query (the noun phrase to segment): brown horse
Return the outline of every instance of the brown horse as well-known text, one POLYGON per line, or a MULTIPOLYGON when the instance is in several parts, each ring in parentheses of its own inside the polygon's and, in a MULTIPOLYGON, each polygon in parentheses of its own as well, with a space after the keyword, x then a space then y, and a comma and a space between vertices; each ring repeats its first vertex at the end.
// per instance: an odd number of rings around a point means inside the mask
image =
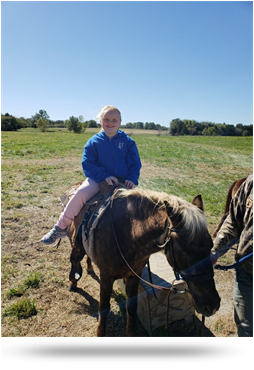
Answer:
MULTIPOLYGON (((116 279, 124 278, 125 282, 127 298, 126 306, 127 310, 127 336, 135 336, 135 319, 137 308, 137 296, 139 279, 136 275, 141 276, 142 270, 148 261, 151 254, 161 251, 165 244, 169 246, 167 256, 169 262, 177 272, 180 272, 183 278, 187 282, 196 310, 206 316, 214 314, 220 305, 220 299, 216 290, 213 278, 213 269, 209 257, 212 244, 212 239, 207 229, 205 217, 202 211, 203 205, 201 195, 195 197, 192 204, 177 197, 153 191, 144 191, 137 188, 131 190, 121 189, 116 191, 109 206, 99 221, 94 233, 94 248, 92 261, 98 266, 100 273, 100 287, 99 320, 97 331, 97 336, 104 336, 106 332, 106 318, 110 308, 110 298, 113 284, 116 279)), ((78 232, 78 242, 72 252, 71 259, 72 266, 70 278, 74 290, 82 274, 82 270, 80 262, 86 253, 78 232)))
POLYGON ((228 216, 230 203, 232 199, 235 195, 237 191, 241 185, 246 179, 248 177, 244 177, 232 183, 229 188, 227 196, 225 208, 221 219, 217 227, 212 236, 213 238, 214 240, 216 236, 227 216, 228 216))

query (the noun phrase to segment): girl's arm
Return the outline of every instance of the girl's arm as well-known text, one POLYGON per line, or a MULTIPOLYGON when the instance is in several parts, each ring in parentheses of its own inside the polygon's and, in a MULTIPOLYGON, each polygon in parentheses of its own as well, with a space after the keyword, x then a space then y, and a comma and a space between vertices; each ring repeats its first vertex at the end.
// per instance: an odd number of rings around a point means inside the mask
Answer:
POLYGON ((136 143, 131 139, 129 142, 127 155, 127 159, 128 171, 127 180, 131 181, 133 184, 138 185, 138 179, 140 175, 140 170, 142 166, 136 143))
POLYGON ((109 176, 103 167, 99 166, 97 162, 97 158, 98 158, 96 150, 92 145, 86 145, 83 152, 82 161, 82 166, 84 173, 86 177, 90 178, 96 182, 99 183, 102 181, 106 180, 109 176))

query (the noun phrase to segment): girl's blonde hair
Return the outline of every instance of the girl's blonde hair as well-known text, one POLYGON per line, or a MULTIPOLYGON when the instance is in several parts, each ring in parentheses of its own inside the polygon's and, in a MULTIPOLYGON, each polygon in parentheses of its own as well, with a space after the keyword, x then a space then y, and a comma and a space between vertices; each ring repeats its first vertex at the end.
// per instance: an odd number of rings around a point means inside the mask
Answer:
POLYGON ((109 112, 110 111, 117 111, 119 113, 120 117, 120 121, 122 120, 121 117, 121 113, 116 107, 111 105, 108 105, 104 107, 97 116, 96 118, 100 120, 104 118, 105 114, 109 112))

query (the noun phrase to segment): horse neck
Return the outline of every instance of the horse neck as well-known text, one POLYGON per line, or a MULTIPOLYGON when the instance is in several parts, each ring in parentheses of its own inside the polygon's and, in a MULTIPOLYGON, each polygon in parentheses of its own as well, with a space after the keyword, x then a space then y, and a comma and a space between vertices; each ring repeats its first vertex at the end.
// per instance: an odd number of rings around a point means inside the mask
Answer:
POLYGON ((144 223, 147 223, 147 225, 150 229, 155 231, 156 232, 160 233, 165 230, 165 225, 167 221, 168 217, 166 208, 164 208, 159 205, 152 204, 149 200, 147 203, 142 205, 142 207, 144 211, 144 223))

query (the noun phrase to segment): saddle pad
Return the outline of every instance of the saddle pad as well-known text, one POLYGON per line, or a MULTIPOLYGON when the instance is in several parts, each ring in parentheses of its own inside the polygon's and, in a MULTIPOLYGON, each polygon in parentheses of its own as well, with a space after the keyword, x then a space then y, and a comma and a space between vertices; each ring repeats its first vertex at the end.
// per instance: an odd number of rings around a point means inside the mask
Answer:
POLYGON ((82 243, 85 250, 88 256, 93 260, 94 260, 94 230, 95 230, 100 219, 110 204, 111 199, 111 195, 108 195, 104 202, 90 218, 89 220, 83 220, 80 228, 82 236, 82 243), (89 224, 89 228, 87 230, 87 224, 89 224))
MULTIPOLYGON (((100 182, 100 191, 92 198, 85 204, 79 213, 68 227, 68 237, 70 241, 72 246, 74 247, 77 234, 86 213, 91 206, 98 207, 102 204, 109 193, 112 194, 115 187, 108 185, 106 181, 100 182)), ((80 181, 70 186, 67 190, 60 198, 60 199, 64 209, 68 202, 83 182, 84 181, 80 181)))
MULTIPOLYGON (((91 231, 92 236, 91 237, 92 242, 89 243, 93 245, 93 231, 97 224, 101 216, 105 211, 105 207, 102 206, 111 200, 110 199, 115 189, 125 187, 122 183, 113 186, 108 184, 104 181, 99 184, 100 189, 99 193, 98 193, 85 204, 79 213, 72 222, 68 228, 68 237, 71 243, 72 247, 76 246, 76 238, 83 224, 83 229, 88 227, 91 231), (87 217, 86 213, 91 211, 93 208, 94 212, 88 222, 84 223, 84 218, 87 217), (93 228, 90 227, 93 222, 93 228)), ((64 194, 60 198, 64 209, 70 199, 74 194, 83 181, 80 181, 70 186, 64 194)), ((87 238, 90 239, 90 233, 87 238)), ((107 208, 109 202, 106 207, 107 208)))

